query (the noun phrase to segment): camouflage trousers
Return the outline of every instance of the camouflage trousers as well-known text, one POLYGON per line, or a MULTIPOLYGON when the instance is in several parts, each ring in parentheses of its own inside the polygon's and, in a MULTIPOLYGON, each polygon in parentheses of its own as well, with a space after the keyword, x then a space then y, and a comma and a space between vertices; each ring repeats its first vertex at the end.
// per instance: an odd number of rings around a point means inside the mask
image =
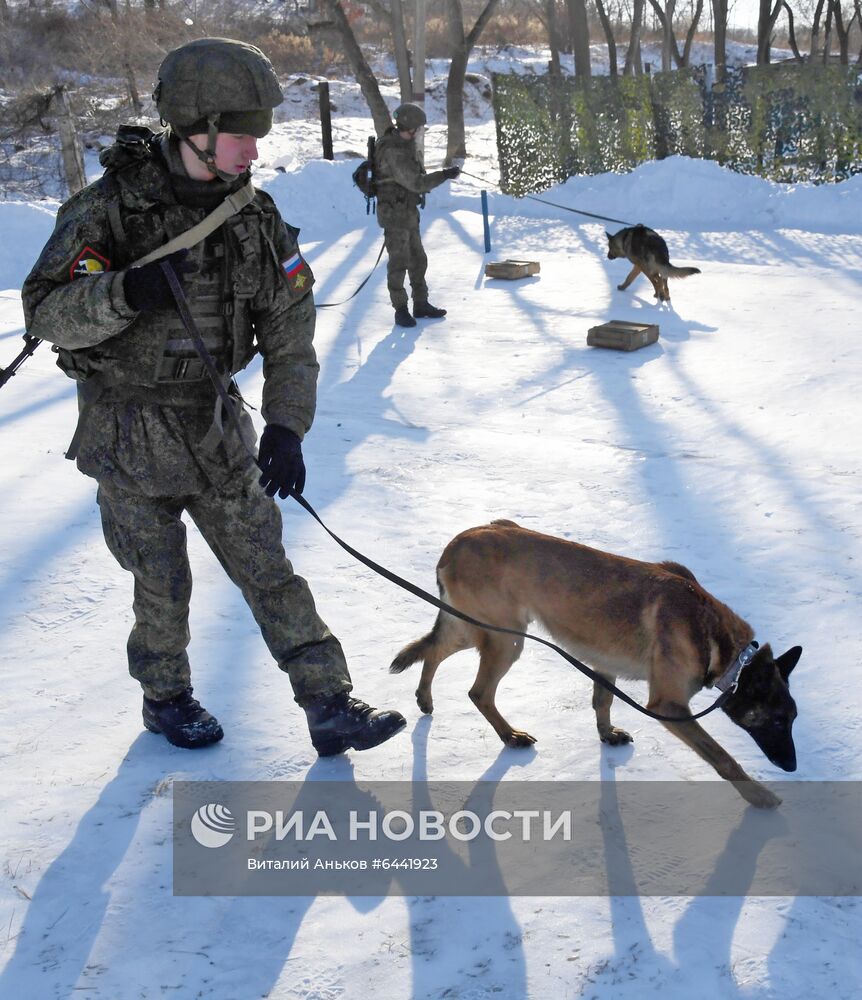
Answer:
POLYGON ((186 650, 190 639, 188 623, 192 582, 182 512, 187 512, 231 579, 239 587, 278 666, 288 674, 297 703, 304 706, 316 698, 351 690, 351 682, 342 647, 318 615, 307 582, 293 572, 282 545, 282 518, 275 501, 267 497, 257 482, 257 472, 253 467, 246 473, 239 470, 231 481, 184 497, 150 497, 125 491, 106 481, 100 483, 98 496, 106 544, 121 566, 134 575, 134 623, 127 646, 130 675, 140 682, 147 697, 166 700, 190 685, 190 666, 186 650))
POLYGON ((408 305, 408 297, 404 287, 405 275, 409 276, 414 303, 426 303, 428 298, 428 290, 425 278, 428 260, 421 241, 418 224, 409 226, 385 226, 384 231, 384 240, 388 256, 387 273, 387 285, 392 305, 396 310, 408 305))

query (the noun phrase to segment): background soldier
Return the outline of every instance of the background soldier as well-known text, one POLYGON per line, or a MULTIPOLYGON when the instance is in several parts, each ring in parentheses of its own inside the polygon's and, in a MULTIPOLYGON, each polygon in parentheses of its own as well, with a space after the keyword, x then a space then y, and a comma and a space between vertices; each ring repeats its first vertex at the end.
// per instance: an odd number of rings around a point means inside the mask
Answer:
POLYGON ((394 122, 375 145, 374 172, 377 195, 377 219, 383 230, 388 257, 387 284, 397 324, 404 327, 416 326, 416 318, 439 318, 446 315, 446 310, 429 304, 426 281, 427 258, 421 241, 419 207, 424 204, 424 195, 447 180, 455 179, 460 173, 460 168, 453 166, 427 174, 418 159, 415 136, 427 121, 424 111, 416 105, 407 103, 398 107, 393 116, 394 122), (413 301, 413 316, 407 308, 408 298, 404 287, 405 275, 409 275, 413 301))
POLYGON ((341 645, 317 614, 308 584, 294 573, 282 547, 282 520, 273 496, 302 491, 306 477, 300 442, 313 419, 318 366, 312 342, 315 320, 311 271, 296 247, 298 231, 284 224, 270 196, 250 186, 250 166, 257 157, 256 139, 267 134, 282 93, 270 62, 256 47, 225 39, 200 39, 172 51, 163 61, 154 98, 168 129, 158 134, 128 125, 119 131, 117 143, 101 155, 106 174, 60 207, 55 230, 22 289, 28 333, 57 345, 60 366, 78 382, 81 417, 69 452, 83 473, 96 478, 104 533, 109 550, 134 577, 134 625, 127 645, 130 674, 142 684, 144 726, 178 746, 193 748, 215 743, 224 736, 218 721, 193 698, 187 649, 191 576, 181 515, 187 512, 245 598, 279 667, 288 673, 297 702, 305 709, 313 744, 322 756, 376 746, 406 724, 398 712, 380 712, 349 696, 351 682, 341 645), (265 378, 261 411, 266 422, 259 449, 260 477, 253 458, 254 432, 247 414, 236 407, 250 441, 244 443, 226 415, 177 310, 160 262, 129 266, 200 222, 228 197, 246 188, 250 202, 193 247, 169 255, 205 343, 234 398, 239 395, 230 377, 261 351, 265 378))

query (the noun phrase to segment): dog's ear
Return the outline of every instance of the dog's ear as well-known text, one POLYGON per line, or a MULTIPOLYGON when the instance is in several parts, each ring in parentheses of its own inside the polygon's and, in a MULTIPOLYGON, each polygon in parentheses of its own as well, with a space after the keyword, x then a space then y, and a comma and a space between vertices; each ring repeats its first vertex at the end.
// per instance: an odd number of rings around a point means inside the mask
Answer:
POLYGON ((788 650, 774 661, 783 680, 787 682, 790 674, 801 657, 802 651, 802 646, 794 646, 788 650))
POLYGON ((606 231, 605 230, 605 234, 607 238, 609 241, 613 239, 613 238, 612 234, 611 234, 606 231))

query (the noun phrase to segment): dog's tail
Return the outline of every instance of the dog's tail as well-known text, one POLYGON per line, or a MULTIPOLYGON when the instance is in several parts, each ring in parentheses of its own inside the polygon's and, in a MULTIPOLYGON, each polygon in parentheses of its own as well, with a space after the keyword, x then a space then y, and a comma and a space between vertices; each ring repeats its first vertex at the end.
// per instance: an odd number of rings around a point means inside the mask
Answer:
POLYGON ((661 269, 662 276, 666 278, 678 279, 701 273, 700 269, 693 267, 677 267, 669 264, 661 269))
POLYGON ((439 614, 432 630, 425 636, 405 646, 397 655, 390 665, 389 672, 395 674, 402 672, 415 663, 426 658, 429 652, 436 646, 440 625, 440 617, 439 614))

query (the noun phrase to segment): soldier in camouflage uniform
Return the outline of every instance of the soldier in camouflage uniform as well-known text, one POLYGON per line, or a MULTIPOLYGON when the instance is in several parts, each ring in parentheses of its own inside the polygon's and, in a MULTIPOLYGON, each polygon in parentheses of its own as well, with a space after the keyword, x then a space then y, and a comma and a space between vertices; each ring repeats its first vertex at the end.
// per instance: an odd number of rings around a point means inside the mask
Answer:
POLYGON ((134 577, 134 625, 128 643, 129 672, 144 688, 144 725, 180 747, 201 747, 223 738, 220 723, 193 698, 187 649, 191 578, 182 513, 188 513, 247 602, 278 665, 289 677, 297 702, 305 709, 313 743, 321 756, 378 745, 405 726, 399 712, 378 711, 350 696, 351 682, 342 647, 318 615, 307 583, 294 573, 282 546, 282 520, 273 496, 302 491, 306 476, 300 444, 313 419, 318 366, 312 342, 315 320, 311 272, 296 246, 298 231, 284 224, 270 196, 249 186, 257 139, 267 134, 282 94, 271 64, 257 48, 227 39, 201 39, 176 49, 163 61, 154 98, 168 129, 158 134, 128 125, 101 158, 106 174, 61 206, 53 234, 23 287, 27 333, 55 344, 61 368, 78 381, 80 420, 70 451, 82 472, 96 479, 104 534, 111 553, 134 577), (160 261, 130 266, 202 220, 228 196, 248 186, 249 203, 198 244, 167 256, 181 282, 194 320, 233 398, 238 396, 230 377, 261 351, 264 376, 262 414, 266 423, 255 467, 251 420, 237 403, 245 443, 228 418, 178 313, 160 261))
POLYGON ((415 104, 402 104, 393 114, 394 122, 375 145, 374 174, 377 196, 377 219, 383 230, 388 257, 387 284, 397 324, 404 327, 416 326, 416 318, 439 318, 446 315, 446 310, 429 304, 426 281, 427 258, 421 241, 419 207, 424 204, 424 195, 445 181, 458 177, 460 169, 454 166, 427 174, 418 159, 415 136, 427 121, 424 111, 415 104), (404 287, 405 275, 409 276, 413 301, 413 315, 408 308, 408 298, 404 287))

